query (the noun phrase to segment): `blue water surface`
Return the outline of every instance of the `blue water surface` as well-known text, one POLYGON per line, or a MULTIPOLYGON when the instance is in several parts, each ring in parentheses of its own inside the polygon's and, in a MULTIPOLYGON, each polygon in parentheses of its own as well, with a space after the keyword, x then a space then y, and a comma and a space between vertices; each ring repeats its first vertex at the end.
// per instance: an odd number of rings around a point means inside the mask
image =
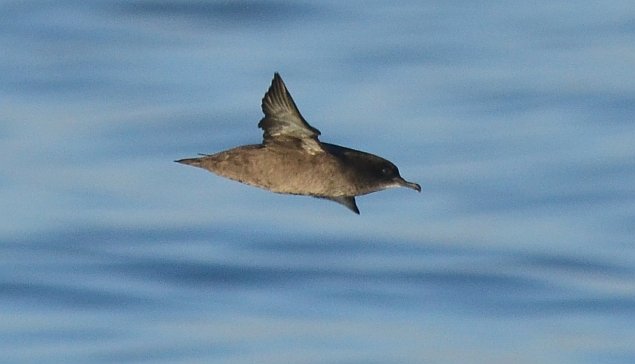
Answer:
POLYGON ((1 363, 635 363, 635 9, 631 1, 368 1, 124 1, 0 1, 0 359, 1 363), (322 140, 375 153, 396 162, 403 176, 424 186, 421 195, 406 189, 394 189, 358 198, 360 217, 332 202, 304 197, 278 195, 224 179, 172 161, 260 141, 260 101, 275 71, 280 71, 305 118, 322 132, 322 140))

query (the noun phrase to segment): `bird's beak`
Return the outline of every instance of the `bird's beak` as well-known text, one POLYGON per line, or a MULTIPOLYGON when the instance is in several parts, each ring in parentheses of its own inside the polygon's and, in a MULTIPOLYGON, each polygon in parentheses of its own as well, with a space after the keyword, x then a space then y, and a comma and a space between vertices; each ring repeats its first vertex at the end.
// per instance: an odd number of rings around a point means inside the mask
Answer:
POLYGON ((421 192, 421 186, 418 184, 413 182, 409 182, 404 179, 401 177, 396 177, 395 180, 396 183, 400 186, 409 188, 418 191, 416 192, 421 192))

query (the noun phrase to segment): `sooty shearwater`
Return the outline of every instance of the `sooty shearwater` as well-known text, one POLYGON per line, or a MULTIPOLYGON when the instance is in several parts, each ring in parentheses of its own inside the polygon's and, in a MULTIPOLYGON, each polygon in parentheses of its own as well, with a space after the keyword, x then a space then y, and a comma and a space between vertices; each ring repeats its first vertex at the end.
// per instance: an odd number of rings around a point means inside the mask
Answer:
POLYGON ((421 192, 420 184, 407 181, 400 176, 398 169, 394 164, 387 160, 372 154, 336 145, 320 142, 318 138, 320 131, 308 124, 299 111, 279 74, 275 73, 270 87, 262 100, 262 109, 265 116, 257 125, 264 130, 262 144, 241 146, 214 154, 196 158, 182 159, 177 162, 205 169, 224 177, 249 185, 265 189, 276 193, 287 194, 304 195, 331 200, 341 204, 359 215, 359 211, 354 197, 393 187, 406 187, 421 192))

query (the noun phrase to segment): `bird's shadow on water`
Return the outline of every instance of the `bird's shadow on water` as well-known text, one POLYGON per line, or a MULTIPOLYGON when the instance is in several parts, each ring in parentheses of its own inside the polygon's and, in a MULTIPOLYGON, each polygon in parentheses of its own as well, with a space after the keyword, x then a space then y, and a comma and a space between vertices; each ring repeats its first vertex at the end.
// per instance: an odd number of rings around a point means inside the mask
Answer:
POLYGON ((42 278, 7 281, 0 283, 4 295, 19 301, 40 301, 61 306, 129 308, 139 306, 164 305, 160 298, 146 296, 131 289, 116 289, 73 283, 81 281, 80 277, 108 277, 125 285, 129 280, 147 282, 170 289, 213 290, 219 294, 235 291, 285 291, 294 292, 316 302, 366 306, 392 310, 416 310, 439 307, 473 314, 506 316, 558 314, 582 312, 604 314, 635 314, 635 298, 628 296, 603 295, 569 282, 567 276, 576 275, 633 279, 634 269, 592 259, 502 251, 496 249, 417 241, 401 242, 383 240, 331 239, 315 236, 277 236, 242 232, 229 226, 212 227, 154 228, 87 228, 52 233, 3 246, 7 252, 50 257, 58 272, 67 272, 70 280, 49 280, 42 278), (157 244, 178 245, 181 250, 193 245, 204 248, 217 246, 220 242, 232 253, 226 257, 219 253, 210 260, 153 253, 157 244), (369 260, 380 264, 358 264, 369 260), (234 259, 247 254, 249 259, 234 259), (409 264, 401 265, 405 258, 409 264))

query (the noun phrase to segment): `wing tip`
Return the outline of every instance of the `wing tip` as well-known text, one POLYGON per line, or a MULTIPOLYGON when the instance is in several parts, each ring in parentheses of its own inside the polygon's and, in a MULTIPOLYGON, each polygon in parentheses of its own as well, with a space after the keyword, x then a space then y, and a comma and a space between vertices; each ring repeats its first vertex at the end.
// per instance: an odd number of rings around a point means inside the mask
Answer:
POLYGON ((334 202, 338 203, 344 206, 359 216, 360 212, 359 208, 358 208, 355 200, 355 196, 313 196, 318 198, 330 200, 334 202))
POLYGON ((273 112, 273 108, 277 105, 284 105, 285 107, 289 107, 285 99, 288 95, 288 91, 279 73, 275 72, 272 80, 270 86, 265 94, 262 99, 261 106, 264 113, 273 112))

